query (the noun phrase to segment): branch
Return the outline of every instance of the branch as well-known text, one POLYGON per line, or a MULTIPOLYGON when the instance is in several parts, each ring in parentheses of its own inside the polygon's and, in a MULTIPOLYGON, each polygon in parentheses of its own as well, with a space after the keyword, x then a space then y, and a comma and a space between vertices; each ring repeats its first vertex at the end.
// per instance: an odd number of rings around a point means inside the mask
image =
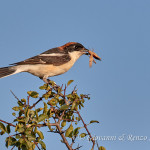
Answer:
MULTIPOLYGON (((67 88, 65 84, 64 93, 65 94, 59 93, 59 94, 63 99, 64 97, 64 99, 66 106, 68 103, 65 97, 67 96, 65 96, 66 94, 66 88, 67 88)), ((58 91, 59 86, 61 89, 62 89, 63 85, 61 87, 60 86, 55 84, 53 87, 53 88, 57 93, 58 91)), ((50 79, 48 84, 51 86, 52 86, 50 82, 50 79)))
POLYGON ((40 128, 40 127, 44 127, 49 125, 50 126, 56 126, 58 124, 54 123, 44 123, 42 124, 37 124, 36 126, 40 128))
POLYGON ((66 97, 66 87, 67 89, 66 85, 65 85, 63 99, 64 97, 65 104, 68 105, 68 102, 65 97, 66 97))
POLYGON ((2 122, 14 127, 17 127, 11 123, 5 122, 7 121, 0 120, 0 122, 2 122))
POLYGON ((29 107, 29 100, 30 96, 27 96, 28 104, 29 107))
POLYGON ((31 109, 37 105, 43 98, 44 97, 40 97, 38 101, 33 104, 33 105, 29 107, 31 109))
POLYGON ((80 150, 78 149, 82 147, 82 146, 79 146, 73 150, 80 150))
POLYGON ((80 118, 89 136, 93 144, 92 149, 94 149, 95 143, 95 142, 92 137, 91 134, 88 129, 86 124, 85 123, 78 110, 76 110, 76 111, 80 118))
POLYGON ((40 149, 37 143, 34 141, 34 144, 37 146, 38 150, 40 150, 40 149))
POLYGON ((14 145, 11 150, 13 150, 15 147, 15 145, 14 145))
POLYGON ((10 90, 10 91, 15 98, 19 101, 20 101, 18 97, 11 91, 13 90, 10 90))
POLYGON ((63 141, 68 149, 68 150, 72 150, 72 149, 68 142, 66 138, 62 132, 59 124, 57 124, 57 127, 58 131, 62 134, 60 134, 63 140, 63 141))

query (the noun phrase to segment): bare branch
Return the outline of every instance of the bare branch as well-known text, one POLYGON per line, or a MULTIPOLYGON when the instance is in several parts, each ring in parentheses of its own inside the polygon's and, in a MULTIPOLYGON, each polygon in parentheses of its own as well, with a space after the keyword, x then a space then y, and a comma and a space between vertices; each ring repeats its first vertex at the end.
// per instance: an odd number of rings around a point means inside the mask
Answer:
POLYGON ((44 127, 49 125, 50 126, 56 126, 58 124, 54 123, 44 123, 42 124, 37 124, 36 126, 40 128, 40 127, 44 127))
POLYGON ((37 143, 34 141, 34 144, 37 146, 38 150, 40 150, 40 149, 37 143))
POLYGON ((15 145, 14 145, 11 150, 13 150, 15 147, 15 145))
POLYGON ((29 100, 30 96, 27 97, 28 103, 27 105, 29 106, 29 100))
POLYGON ((18 97, 11 91, 13 90, 10 90, 10 91, 15 98, 19 101, 20 101, 18 97))
POLYGON ((63 134, 60 134, 63 140, 63 141, 68 149, 68 150, 72 150, 72 148, 69 144, 65 136, 62 132, 59 124, 57 126, 58 131, 63 134))
POLYGON ((85 123, 78 110, 76 110, 76 111, 80 118, 89 136, 91 141, 92 141, 93 144, 92 149, 94 149, 95 143, 95 142, 92 137, 91 134, 88 129, 86 124, 85 123))
POLYGON ((37 105, 40 101, 42 101, 43 98, 41 96, 38 101, 33 104, 33 105, 29 107, 31 109, 37 105))
POLYGON ((7 121, 0 120, 0 122, 2 122, 14 127, 17 127, 11 123, 5 122, 7 121))

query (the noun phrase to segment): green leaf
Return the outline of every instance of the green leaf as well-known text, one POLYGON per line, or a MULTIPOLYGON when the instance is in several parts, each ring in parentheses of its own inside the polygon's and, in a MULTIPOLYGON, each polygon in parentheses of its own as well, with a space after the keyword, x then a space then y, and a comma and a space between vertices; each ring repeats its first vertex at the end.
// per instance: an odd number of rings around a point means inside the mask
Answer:
POLYGON ((36 108, 35 113, 37 121, 38 119, 38 112, 36 108))
POLYGON ((25 131, 25 128, 23 127, 21 127, 16 130, 21 133, 25 131))
POLYGON ((26 103, 26 99, 21 99, 22 102, 26 103))
POLYGON ((61 91, 63 90, 59 87, 57 91, 59 93, 63 92, 61 91))
POLYGON ((0 122, 0 129, 5 132, 5 128, 4 124, 0 122))
POLYGON ((19 111, 20 109, 20 107, 16 106, 12 108, 14 111, 19 111))
POLYGON ((67 86, 68 86, 75 80, 69 80, 67 84, 67 86))
POLYGON ((38 93, 35 91, 28 91, 27 94, 33 98, 38 98, 39 97, 39 93, 38 93))
POLYGON ((72 94, 68 94, 67 97, 69 99, 73 99, 73 95, 72 94))
POLYGON ((74 137, 75 136, 78 135, 80 127, 77 127, 73 132, 74 137))
POLYGON ((63 122, 62 120, 61 127, 67 126, 66 125, 66 120, 64 120, 63 122))
POLYGON ((73 129, 72 123, 66 131, 65 136, 68 137, 72 137, 73 129))
POLYGON ((28 141, 29 140, 26 140, 26 144, 25 144, 28 150, 31 150, 32 146, 32 142, 28 141))
POLYGON ((31 135, 26 135, 28 136, 28 140, 31 141, 35 141, 36 137, 35 135, 29 134, 31 135))
POLYGON ((39 142, 41 146, 42 149, 45 150, 46 150, 46 146, 44 142, 40 140, 39 142))
POLYGON ((60 107, 60 110, 67 110, 69 107, 69 105, 64 105, 60 107))
POLYGON ((52 87, 53 87, 57 84, 53 81, 51 79, 50 82, 49 82, 52 87))
POLYGON ((78 121, 82 120, 79 118, 81 117, 79 117, 74 118, 78 121))
POLYGON ((17 102, 19 106, 23 106, 24 104, 20 101, 17 102))
POLYGON ((57 102, 55 98, 52 98, 50 101, 49 100, 47 104, 52 106, 56 106, 57 102))
POLYGON ((15 116, 16 116, 16 113, 13 112, 12 115, 15 116))
POLYGON ((81 133, 80 136, 82 138, 83 138, 88 134, 84 133, 81 133))
POLYGON ((0 134, 1 135, 5 134, 5 131, 1 131, 0 134))
POLYGON ((10 131, 10 127, 9 123, 6 127, 6 131, 9 135, 10 131))
POLYGON ((20 139, 20 135, 18 133, 15 137, 16 139, 20 139))
POLYGON ((41 112, 39 111, 43 110, 43 108, 39 108, 35 110, 37 110, 37 112, 41 112))
POLYGON ((7 137, 5 141, 6 141, 6 145, 7 149, 9 145, 10 146, 14 145, 14 144, 16 141, 16 139, 12 137, 7 137))
POLYGON ((44 121, 47 117, 47 115, 45 114, 40 114, 38 118, 38 122, 44 121))
POLYGON ((51 87, 47 84, 43 84, 45 85, 39 87, 39 89, 44 90, 49 90, 50 88, 51 87))
POLYGON ((47 113, 48 109, 47 111, 47 107, 48 107, 46 103, 44 101, 44 107, 43 114, 47 113))
POLYGON ((72 109, 73 111, 76 106, 76 104, 75 100, 72 104, 71 110, 72 109))
POLYGON ((102 146, 101 147, 100 145, 99 150, 107 150, 102 146))
POLYGON ((30 110, 28 106, 25 108, 25 117, 28 117, 30 112, 30 110))
POLYGON ((98 123, 100 122, 96 120, 92 120, 91 119, 90 124, 93 123, 98 123))
POLYGON ((41 131, 37 130, 36 131, 36 132, 39 136, 42 141, 44 138, 43 133, 41 131))

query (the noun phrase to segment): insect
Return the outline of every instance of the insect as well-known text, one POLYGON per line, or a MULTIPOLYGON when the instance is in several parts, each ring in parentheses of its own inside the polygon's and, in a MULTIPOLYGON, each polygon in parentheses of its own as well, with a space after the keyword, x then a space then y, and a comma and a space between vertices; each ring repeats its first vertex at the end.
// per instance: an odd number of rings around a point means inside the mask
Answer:
POLYGON ((94 52, 92 51, 94 50, 90 51, 89 49, 88 55, 90 55, 89 60, 89 67, 93 67, 92 66, 93 61, 96 65, 96 60, 95 62, 94 58, 101 61, 101 58, 94 52))

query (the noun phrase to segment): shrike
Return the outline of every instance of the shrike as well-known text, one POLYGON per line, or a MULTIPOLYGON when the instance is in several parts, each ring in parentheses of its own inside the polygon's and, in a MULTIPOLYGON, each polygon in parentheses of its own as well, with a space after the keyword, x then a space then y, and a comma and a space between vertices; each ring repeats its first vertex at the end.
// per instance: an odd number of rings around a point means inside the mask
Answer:
POLYGON ((81 56, 84 54, 88 54, 89 50, 85 48, 82 44, 74 42, 70 42, 60 47, 53 48, 44 52, 39 55, 32 57, 23 61, 12 64, 11 65, 11 66, 0 68, 0 78, 6 77, 8 76, 22 72, 27 72, 39 77, 41 79, 45 82, 47 83, 47 78, 50 77, 59 75, 64 73, 68 71, 80 57, 81 56))

